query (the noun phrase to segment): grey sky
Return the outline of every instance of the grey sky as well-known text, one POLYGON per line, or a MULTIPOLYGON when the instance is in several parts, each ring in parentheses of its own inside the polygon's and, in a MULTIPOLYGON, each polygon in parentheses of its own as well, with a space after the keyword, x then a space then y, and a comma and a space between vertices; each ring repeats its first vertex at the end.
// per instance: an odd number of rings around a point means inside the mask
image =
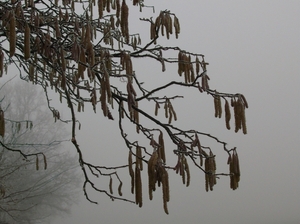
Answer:
MULTIPOLYGON (((293 224, 300 223, 300 147, 300 105, 299 101, 300 91, 300 1, 188 1, 169 0, 163 1, 150 1, 156 8, 156 16, 160 9, 169 9, 177 15, 181 23, 182 32, 179 39, 168 42, 172 47, 176 45, 186 50, 204 54, 209 63, 208 74, 211 78, 210 86, 224 92, 242 92, 248 100, 249 108, 246 112, 248 129, 248 135, 237 134, 226 130, 223 120, 213 118, 213 100, 204 94, 193 94, 193 98, 185 98, 189 102, 193 101, 193 108, 182 109, 182 100, 176 103, 181 126, 199 129, 216 135, 233 146, 237 146, 241 165, 241 178, 240 187, 235 191, 230 190, 228 178, 222 178, 212 192, 206 193, 204 186, 204 174, 197 170, 193 170, 191 184, 188 188, 182 185, 179 176, 170 173, 171 184, 170 188, 171 198, 169 205, 170 215, 165 215, 162 208, 160 189, 155 192, 153 201, 147 200, 147 181, 143 181, 144 189, 144 205, 142 209, 134 205, 118 201, 112 202, 104 195, 94 195, 100 205, 92 205, 82 197, 78 205, 75 204, 69 217, 62 219, 56 219, 53 223, 91 224, 98 223, 122 223, 126 224, 137 223, 149 224, 156 223, 171 224, 191 223, 228 224, 236 223, 251 224, 255 223, 274 224, 293 224)), ((103 120, 100 112, 91 116, 83 115, 81 119, 83 125, 79 141, 86 158, 99 163, 109 161, 126 163, 123 143, 115 129, 103 131, 99 131, 99 127, 106 127, 113 123, 103 120), (109 137, 111 142, 105 142, 109 137)), ((153 76, 163 81, 166 76, 177 78, 177 74, 168 65, 166 73, 153 76)), ((147 77, 154 75, 135 64, 137 75, 147 77)), ((219 156, 220 162, 226 162, 225 154, 221 152, 219 156)), ((141 27, 129 28, 136 31, 141 27)), ((156 64, 159 70, 161 64, 156 64)), ((124 172, 123 179, 128 174, 124 172)))

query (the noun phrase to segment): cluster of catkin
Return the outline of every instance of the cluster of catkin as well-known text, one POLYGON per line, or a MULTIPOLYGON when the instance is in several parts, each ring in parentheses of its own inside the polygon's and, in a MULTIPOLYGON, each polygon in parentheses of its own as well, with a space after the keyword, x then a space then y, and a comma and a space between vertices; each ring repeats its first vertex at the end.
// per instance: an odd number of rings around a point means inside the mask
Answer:
POLYGON ((198 153, 200 160, 200 166, 203 166, 203 159, 204 157, 208 157, 207 153, 203 150, 202 149, 200 141, 198 136, 196 132, 195 134, 195 138, 191 144, 191 150, 193 154, 194 152, 194 147, 197 147, 198 151, 198 153))
MULTIPOLYGON (((185 83, 189 83, 194 82, 195 78, 195 74, 193 66, 191 59, 191 56, 181 51, 179 51, 178 54, 178 73, 181 77, 183 73, 184 75, 185 83)), ((197 63, 196 66, 198 65, 197 63)))
POLYGON ((166 214, 168 214, 168 210, 167 203, 170 199, 169 190, 169 181, 168 174, 165 168, 162 160, 158 150, 155 150, 152 154, 148 162, 148 181, 149 199, 152 200, 153 198, 153 193, 156 189, 156 185, 157 183, 159 188, 162 184, 163 202, 163 207, 166 214))
POLYGON ((238 132, 241 128, 243 132, 245 134, 247 134, 246 120, 245 115, 245 108, 248 108, 248 104, 245 98, 241 93, 236 101, 236 99, 232 99, 231 101, 231 105, 234 109, 235 127, 235 132, 238 132))
POLYGON ((101 60, 101 69, 102 77, 100 82, 101 86, 100 92, 101 92, 100 98, 101 106, 102 111, 104 116, 110 118, 108 119, 113 119, 108 107, 107 103, 112 104, 112 95, 110 85, 110 76, 109 74, 112 68, 111 64, 111 60, 110 55, 108 51, 104 51, 106 52, 102 52, 100 62, 101 60))
MULTIPOLYGON (((168 122, 170 125, 173 119, 176 121, 177 119, 177 115, 170 100, 171 99, 166 99, 164 104, 165 116, 167 119, 168 117, 168 122)), ((154 113, 156 117, 158 115, 158 111, 160 107, 160 106, 158 102, 155 103, 155 108, 154 113)))
MULTIPOLYGON (((113 179, 110 174, 109 189, 110 194, 113 194, 113 179)), ((123 183, 119 180, 118 192, 119 196, 120 196, 124 195, 122 193, 122 187, 123 183)))
POLYGON ((157 38, 158 36, 158 30, 160 29, 162 37, 163 36, 166 34, 167 39, 169 39, 171 34, 173 34, 173 26, 174 28, 174 32, 177 39, 180 32, 180 24, 178 19, 174 14, 174 21, 173 23, 171 15, 170 13, 165 11, 161 11, 159 16, 156 18, 155 23, 151 23, 150 32, 150 39, 152 40, 157 38))
MULTIPOLYGON (((248 108, 248 104, 243 94, 238 94, 238 95, 232 98, 231 99, 231 106, 233 107, 235 123, 235 132, 238 132, 241 128, 243 132, 242 133, 247 134, 247 130, 245 114, 245 108, 248 108)), ((213 95, 214 101, 215 117, 221 118, 222 114, 222 111, 221 98, 218 92, 215 91, 215 94, 213 95)), ((230 127, 231 113, 229 103, 226 98, 225 100, 224 110, 225 112, 225 121, 226 127, 229 131, 230 127)))
POLYGON ((131 193, 134 194, 135 192, 135 202, 140 206, 138 207, 142 207, 143 203, 142 194, 142 185, 141 172, 143 169, 142 149, 141 148, 138 144, 136 147, 136 151, 135 158, 136 158, 135 165, 135 171, 133 168, 133 160, 132 158, 133 154, 131 150, 129 152, 128 158, 128 162, 129 174, 131 178, 131 193))
POLYGON ((205 158, 205 185, 206 191, 213 191, 213 187, 216 183, 216 176, 215 174, 216 170, 216 166, 215 157, 211 151, 210 152, 209 156, 205 158))
POLYGON ((177 120, 177 116, 175 111, 169 99, 166 99, 164 106, 165 112, 165 117, 169 119, 168 120, 169 125, 171 123, 173 118, 174 118, 175 122, 177 120))
POLYGON ((163 132, 160 131, 158 142, 158 144, 153 138, 152 136, 150 143, 150 144, 154 149, 153 153, 148 161, 148 187, 149 199, 152 200, 153 198, 153 193, 156 189, 156 185, 157 183, 158 187, 162 186, 163 202, 163 207, 166 214, 168 214, 167 201, 168 203, 170 199, 169 190, 169 185, 168 174, 164 166, 165 162, 166 162, 165 151, 164 141, 163 136, 163 132))
MULTIPOLYGON (((43 155, 44 169, 45 171, 47 168, 47 162, 46 157, 43 153, 42 155, 43 155)), ((37 153, 36 158, 36 170, 39 170, 39 156, 37 153)))
POLYGON ((175 170, 177 174, 179 173, 182 178, 183 185, 184 184, 186 184, 187 188, 190 184, 190 174, 189 165, 188 165, 186 157, 182 154, 179 154, 178 157, 177 163, 175 167, 175 170))
POLYGON ((230 155, 229 154, 228 160, 230 176, 230 188, 234 190, 238 188, 240 179, 240 173, 239 160, 238 155, 235 149, 234 148, 232 156, 230 155))

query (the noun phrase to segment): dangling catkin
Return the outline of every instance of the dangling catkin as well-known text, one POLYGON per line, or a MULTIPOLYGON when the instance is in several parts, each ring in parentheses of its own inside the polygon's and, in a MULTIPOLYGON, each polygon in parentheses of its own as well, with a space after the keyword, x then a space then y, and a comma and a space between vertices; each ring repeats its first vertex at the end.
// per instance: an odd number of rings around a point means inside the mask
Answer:
POLYGON ((158 114, 158 110, 160 107, 158 102, 156 102, 155 107, 155 116, 159 115, 158 114))
POLYGON ((187 188, 190 184, 190 173, 189 166, 187 162, 187 160, 184 156, 184 167, 187 177, 186 186, 187 188))
POLYGON ((142 201, 142 182, 141 178, 140 169, 136 163, 135 174, 135 201, 137 205, 138 203, 139 207, 142 207, 143 202, 142 201))
POLYGON ((36 170, 39 170, 39 162, 38 155, 36 155, 36 170))
POLYGON ((225 104, 224 108, 225 112, 225 119, 226 127, 229 131, 230 129, 230 124, 231 114, 229 104, 227 100, 225 100, 225 104))
POLYGON ((110 175, 109 188, 110 194, 113 194, 113 190, 112 185, 113 181, 111 176, 110 175))
POLYGON ((196 56, 196 74, 199 75, 200 69, 200 62, 198 56, 196 56))
POLYGON ((122 196, 122 183, 121 181, 118 188, 118 192, 119 196, 122 196))
POLYGON ((163 137, 163 133, 164 132, 160 131, 159 138, 159 143, 160 147, 159 148, 159 152, 160 156, 164 163, 166 162, 165 151, 164 141, 163 137))
POLYGON ((247 128, 246 123, 245 110, 244 105, 241 105, 241 122, 243 134, 247 134, 247 128))
POLYGON ((180 24, 178 19, 175 15, 174 17, 174 23, 175 33, 176 39, 178 39, 178 35, 180 32, 180 24))
POLYGON ((46 157, 43 153, 44 166, 44 170, 48 169, 47 168, 47 162, 46 157))
POLYGON ((169 180, 167 171, 164 169, 163 168, 162 179, 162 183, 163 199, 163 207, 166 214, 170 214, 168 212, 167 203, 167 201, 168 203, 170 199, 169 190, 169 180))
POLYGON ((2 77, 4 69, 4 54, 1 47, 0 50, 0 77, 2 77))
POLYGON ((121 12, 121 27, 122 35, 125 39, 125 42, 128 43, 129 43, 129 36, 128 21, 129 9, 127 5, 126 4, 125 0, 122 1, 121 12))
POLYGON ((3 138, 4 137, 5 131, 5 125, 4 112, 1 108, 0 110, 0 134, 3 138))
POLYGON ((134 179, 134 172, 132 166, 132 153, 133 152, 129 151, 128 162, 129 165, 128 165, 130 177, 131 177, 131 192, 133 195, 134 191, 134 182, 135 184, 134 179))
POLYGON ((30 56, 30 28, 28 24, 26 22, 25 28, 24 43, 24 59, 27 60, 30 56))
POLYGON ((158 155, 157 151, 154 151, 151 156, 149 160, 148 161, 148 186, 149 194, 149 198, 151 201, 153 197, 152 192, 155 191, 156 175, 155 167, 157 162, 158 156, 158 155))
POLYGON ((14 11, 12 10, 10 14, 10 18, 9 33, 9 37, 10 53, 10 57, 11 57, 15 54, 16 44, 16 20, 14 11))
POLYGON ((136 163, 139 167, 142 172, 143 169, 143 164, 142 155, 142 151, 140 146, 136 146, 136 163))

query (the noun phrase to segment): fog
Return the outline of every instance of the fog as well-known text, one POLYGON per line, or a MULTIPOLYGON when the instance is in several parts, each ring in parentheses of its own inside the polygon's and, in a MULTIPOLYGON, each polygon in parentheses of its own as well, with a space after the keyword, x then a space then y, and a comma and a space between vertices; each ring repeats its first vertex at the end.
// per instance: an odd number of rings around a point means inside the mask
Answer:
MULTIPOLYGON (((104 195, 90 193, 99 204, 94 206, 84 198, 83 193, 79 202, 72 207, 72 213, 64 218, 56 218, 53 223, 77 224, 112 223, 162 223, 166 224, 195 223, 223 224, 236 223, 251 224, 255 223, 274 224, 293 224, 300 223, 300 190, 300 148, 300 118, 299 89, 300 55, 300 1, 188 1, 167 1, 150 1, 156 8, 156 16, 160 9, 169 9, 177 15, 181 24, 181 33, 178 40, 172 39, 167 43, 171 46, 179 46, 183 49, 203 54, 209 63, 208 74, 211 78, 210 86, 224 92, 243 93, 248 100, 249 108, 246 112, 248 131, 247 135, 226 130, 223 120, 215 119, 213 115, 213 100, 205 94, 194 94, 174 104, 179 120, 178 125, 188 128, 193 128, 216 135, 231 145, 236 146, 240 157, 241 179, 239 188, 233 192, 229 187, 229 178, 222 177, 212 192, 205 192, 204 175, 198 170, 192 170, 191 186, 187 188, 181 184, 180 177, 170 172, 170 189, 169 216, 163 212, 160 192, 155 192, 153 202, 147 199, 146 181, 144 181, 144 204, 142 208, 126 202, 112 201, 104 195), (192 102, 193 108, 186 108, 186 104, 192 102)), ((85 159, 94 163, 117 164, 126 164, 127 151, 121 138, 115 128, 117 123, 104 120, 101 113, 95 115, 92 113, 80 115, 82 129, 78 134, 78 140, 84 154, 85 159)), ((145 69, 145 61, 134 65, 137 76, 152 82, 164 81, 167 77, 178 76, 172 66, 167 66, 167 71, 163 74, 154 74, 154 65, 160 70, 160 64, 149 64, 149 68, 145 69)), ((130 26, 131 32, 148 32, 148 26, 144 29, 142 25, 130 26)), ((145 17, 136 10, 131 9, 130 14, 145 17)), ((221 153, 219 160, 226 164, 226 155, 221 153)), ((124 179, 129 178, 127 170, 122 174, 124 179)), ((124 186, 124 193, 129 191, 129 186, 124 186)), ((168 156, 172 156, 172 147, 168 156)), ((152 15, 146 10, 146 15, 152 15)), ((221 170, 226 165, 220 165, 221 170)), ((134 197, 127 192, 128 197, 134 197)))

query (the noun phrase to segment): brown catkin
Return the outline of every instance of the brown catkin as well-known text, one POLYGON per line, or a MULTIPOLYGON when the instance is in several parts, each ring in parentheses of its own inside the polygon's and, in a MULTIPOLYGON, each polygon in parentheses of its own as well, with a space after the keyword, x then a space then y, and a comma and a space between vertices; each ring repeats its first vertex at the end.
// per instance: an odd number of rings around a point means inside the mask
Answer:
POLYGON ((180 34, 180 24, 178 19, 175 15, 174 20, 174 24, 175 32, 176 40, 178 37, 179 32, 180 34))
POLYGON ((120 16, 121 7, 120 4, 120 0, 116 0, 116 17, 119 18, 120 16))
POLYGON ((247 134, 247 128, 246 123, 245 110, 244 105, 241 105, 241 122, 243 134, 247 134))
POLYGON ((233 152, 231 161, 229 165, 230 175, 231 173, 230 180, 230 188, 234 190, 238 188, 238 184, 240 180, 240 174, 239 161, 238 156, 236 152, 236 150, 233 151, 233 152))
POLYGON ((190 173, 189 166, 187 162, 187 160, 185 157, 184 162, 184 167, 187 177, 186 186, 188 187, 190 184, 190 173))
POLYGON ((122 196, 122 183, 121 181, 118 188, 118 192, 119 196, 122 196))
POLYGON ((128 162, 129 173, 131 178, 131 192, 133 195, 134 191, 134 182, 135 184, 134 179, 134 172, 132 166, 133 162, 132 164, 132 153, 133 152, 129 151, 128 162))
POLYGON ((16 44, 16 20, 14 11, 12 10, 10 14, 10 18, 9 33, 9 39, 10 53, 10 57, 11 57, 15 54, 16 44))
POLYGON ((168 214, 167 201, 168 203, 170 199, 169 188, 169 180, 167 171, 164 169, 163 168, 162 179, 162 183, 163 199, 163 205, 165 213, 168 214))
POLYGON ((5 121, 4 116, 4 112, 0 107, 0 134, 2 137, 3 139, 5 132, 5 121))
POLYGON ((155 116, 159 115, 158 114, 158 110, 160 107, 158 102, 156 102, 155 107, 155 116))
POLYGON ((164 132, 160 131, 159 138, 159 147, 160 145, 159 150, 159 152, 160 156, 164 163, 166 162, 165 149, 164 141, 163 137, 163 133, 164 132))
POLYGON ((43 153, 44 166, 44 170, 48 169, 47 168, 47 162, 46 157, 43 153))
MULTIPOLYGON (((205 173, 205 187, 207 193, 209 190, 209 177, 208 173, 205 173)), ((209 170, 208 161, 209 163, 209 158, 205 158, 205 172, 208 172, 209 170)))
POLYGON ((1 47, 0 50, 0 77, 2 77, 4 69, 4 54, 1 47))
POLYGON ((142 155, 142 151, 140 146, 136 146, 136 163, 139 167, 142 172, 143 169, 143 164, 142 155))
POLYGON ((157 163, 158 155, 157 151, 154 151, 151 156, 149 160, 148 161, 148 184, 149 194, 149 198, 151 201, 153 197, 152 193, 155 189, 156 177, 156 170, 155 168, 157 163))
POLYGON ((125 0, 122 1, 121 12, 121 28, 122 36, 125 38, 125 42, 128 43, 129 43, 129 36, 128 21, 129 9, 125 1, 125 0))
POLYGON ((30 31, 31 33, 29 25, 26 23, 25 27, 24 42, 24 59, 27 60, 30 56, 30 31))
POLYGON ((34 80, 34 78, 35 68, 33 64, 30 64, 29 67, 29 80, 33 82, 34 80))
POLYGON ((216 96, 212 97, 214 98, 214 103, 215 115, 213 116, 218 117, 218 105, 217 107, 218 103, 218 100, 216 96))
POLYGON ((178 73, 181 77, 182 76, 183 66, 182 62, 183 58, 183 54, 180 50, 178 53, 178 73))
POLYGON ((225 119, 226 127, 229 131, 230 129, 230 124, 231 114, 229 104, 227 100, 225 100, 225 104, 224 108, 225 112, 225 119))
POLYGON ((196 56, 196 74, 199 75, 200 69, 200 62, 198 56, 196 56))
POLYGON ((141 178, 140 169, 138 165, 136 165, 135 172, 135 201, 137 205, 138 203, 139 207, 142 207, 143 202, 142 201, 142 182, 141 178))
POLYGON ((109 187, 110 194, 113 194, 113 190, 112 186, 113 180, 110 176, 109 187))
POLYGON ((246 108, 248 108, 248 104, 246 99, 244 95, 242 94, 240 95, 243 102, 246 108))
POLYGON ((37 154, 36 157, 36 170, 39 170, 39 159, 37 154))
POLYGON ((218 106, 217 104, 218 108, 218 113, 219 111, 218 116, 220 119, 222 115, 222 110, 221 99, 219 95, 218 98, 218 106))

